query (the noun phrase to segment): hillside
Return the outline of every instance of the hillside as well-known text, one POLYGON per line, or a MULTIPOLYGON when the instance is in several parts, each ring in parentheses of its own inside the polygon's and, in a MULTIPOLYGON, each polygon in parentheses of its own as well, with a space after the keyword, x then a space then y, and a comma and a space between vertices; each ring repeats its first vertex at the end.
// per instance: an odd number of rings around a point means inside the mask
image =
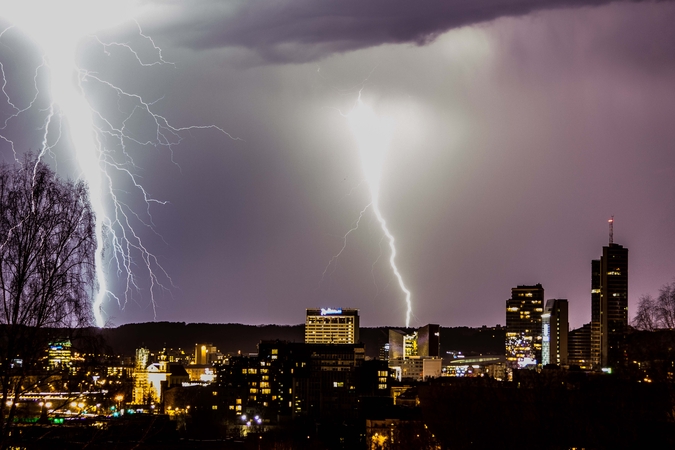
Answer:
MULTIPOLYGON (((196 343, 212 343, 223 353, 235 354, 239 351, 243 354, 256 352, 258 341, 279 339, 294 342, 302 342, 304 338, 304 325, 285 326, 275 325, 214 324, 196 323, 188 324, 181 322, 150 322, 122 325, 115 328, 108 328, 97 331, 114 353, 132 356, 138 347, 144 345, 152 350, 158 350, 162 348, 181 348, 187 351, 192 351, 196 343)), ((445 328, 441 327, 441 352, 443 356, 448 351, 461 351, 465 353, 500 354, 504 352, 504 330, 491 328, 473 328, 465 327, 445 328)), ((389 327, 365 328, 360 329, 360 340, 366 344, 366 354, 371 357, 377 357, 381 346, 387 342, 389 327)))

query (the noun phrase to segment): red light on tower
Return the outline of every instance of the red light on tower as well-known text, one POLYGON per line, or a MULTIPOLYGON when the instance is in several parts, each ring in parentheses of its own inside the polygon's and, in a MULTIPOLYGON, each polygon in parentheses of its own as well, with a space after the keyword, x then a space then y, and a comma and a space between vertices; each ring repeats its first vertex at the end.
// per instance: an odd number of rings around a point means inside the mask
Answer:
POLYGON ((609 244, 613 244, 613 226, 614 218, 613 214, 609 220, 608 219, 609 227, 609 244))

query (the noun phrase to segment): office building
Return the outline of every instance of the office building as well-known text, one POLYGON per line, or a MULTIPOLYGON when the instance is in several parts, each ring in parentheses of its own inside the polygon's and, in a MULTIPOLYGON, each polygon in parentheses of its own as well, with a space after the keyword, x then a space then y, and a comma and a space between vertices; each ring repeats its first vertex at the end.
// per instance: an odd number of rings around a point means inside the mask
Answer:
POLYGON ((548 364, 565 365, 568 363, 568 301, 565 299, 548 299, 546 303, 542 317, 542 365, 548 364))
POLYGON ((568 363, 570 366, 574 365, 578 366, 582 369, 592 369, 591 358, 591 323, 587 323, 580 328, 571 330, 568 335, 568 363))
POLYGON ((442 363, 440 356, 440 326, 436 324, 429 324, 409 334, 402 330, 389 329, 388 358, 389 367, 398 379, 409 378, 417 380, 439 377, 441 373, 442 363))
POLYGON ((412 356, 406 359, 390 360, 388 368, 393 372, 395 378, 401 381, 404 379, 412 379, 416 381, 423 381, 432 378, 437 378, 441 376, 442 370, 442 359, 431 357, 412 356))
POLYGON ((512 288, 512 298, 506 301, 506 350, 507 364, 513 367, 523 367, 530 364, 535 364, 541 361, 542 339, 542 321, 544 294, 544 289, 540 283, 532 286, 523 285, 512 288))
POLYGON ((389 339, 388 343, 385 347, 388 360, 406 359, 410 357, 440 357, 440 326, 437 324, 429 324, 409 334, 401 330, 393 329, 389 329, 389 339))
POLYGON ((618 244, 613 243, 612 222, 610 220, 610 244, 604 247, 601 259, 592 261, 591 320, 591 361, 594 367, 602 367, 615 366, 625 361, 625 341, 628 323, 628 249, 618 244))
POLYGON ((312 344, 354 344, 359 342, 359 322, 358 309, 326 308, 319 309, 306 309, 305 337, 305 343, 312 344))
POLYGON ((195 365, 209 365, 219 361, 223 360, 224 356, 213 344, 209 343, 205 343, 203 344, 195 344, 195 353, 193 363, 195 365))
POLYGON ((71 342, 68 340, 64 340, 60 341, 49 343, 48 358, 48 363, 49 369, 63 369, 70 366, 72 354, 71 347, 71 342))
POLYGON ((147 368, 149 364, 150 350, 144 347, 136 349, 135 368, 134 366, 133 379, 134 383, 132 393, 132 403, 137 405, 148 404, 151 400, 148 394, 149 392, 147 368))
POLYGON ((440 357, 440 326, 437 324, 428 324, 418 330, 417 337, 417 347, 418 355, 424 357, 440 357))
POLYGON ((229 364, 218 367, 218 381, 225 410, 230 416, 258 415, 266 420, 275 421, 290 417, 305 416, 319 418, 355 419, 364 401, 376 397, 389 400, 389 372, 386 361, 371 360, 366 362, 364 344, 318 344, 292 343, 277 340, 260 342, 256 356, 239 356, 231 358, 229 364))

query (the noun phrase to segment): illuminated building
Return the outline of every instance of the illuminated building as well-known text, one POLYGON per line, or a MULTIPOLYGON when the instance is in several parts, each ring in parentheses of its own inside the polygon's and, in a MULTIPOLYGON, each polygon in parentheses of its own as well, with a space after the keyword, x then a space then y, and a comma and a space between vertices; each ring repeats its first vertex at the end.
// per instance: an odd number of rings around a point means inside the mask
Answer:
POLYGON ((218 349, 210 343, 205 343, 201 344, 195 344, 195 354, 193 364, 198 365, 208 365, 221 360, 224 358, 224 355, 218 351, 218 349))
POLYGON ((359 342, 359 322, 358 309, 326 308, 319 309, 306 309, 305 337, 305 343, 312 344, 354 344, 359 342))
POLYGON ((423 380, 441 376, 442 361, 439 357, 440 351, 440 326, 436 324, 429 324, 409 334, 397 329, 389 329, 388 356, 389 368, 393 370, 397 379, 409 378, 417 380, 423 380))
POLYGON ((144 373, 146 377, 145 387, 143 399, 143 404, 160 402, 162 397, 162 384, 167 381, 167 373, 164 366, 163 368, 159 363, 149 364, 144 373))
POLYGON ((600 366, 601 341, 600 337, 601 333, 601 315, 600 311, 601 301, 601 260, 592 260, 591 265, 592 270, 591 279, 591 321, 590 325, 591 329, 590 339, 589 343, 590 347, 590 358, 591 366, 598 367, 600 366))
POLYGON ((412 334, 406 334, 403 330, 389 329, 388 356, 387 360, 397 360, 406 358, 417 354, 417 336, 416 332, 412 334))
POLYGON ((329 417, 336 418, 354 418, 364 401, 371 401, 376 398, 389 400, 389 372, 386 362, 377 360, 365 361, 365 348, 363 344, 316 344, 294 343, 278 341, 261 341, 256 356, 236 356, 230 358, 229 364, 218 366, 218 385, 226 414, 232 417, 258 415, 266 421, 274 421, 295 416, 329 417))
POLYGON ((72 353, 71 350, 71 342, 68 340, 64 340, 60 341, 49 343, 48 358, 48 363, 49 369, 66 368, 70 366, 72 353))
POLYGON ((221 363, 226 362, 226 358, 212 343, 196 343, 195 348, 194 357, 190 364, 184 367, 189 376, 191 384, 209 384, 214 382, 216 377, 214 367, 214 363, 221 363))
MULTIPOLYGON (((296 365, 294 369, 292 406, 294 416, 309 416, 327 418, 353 418, 357 416, 360 390, 359 381, 359 372, 365 361, 365 348, 363 344, 342 345, 326 344, 317 345, 307 344, 302 349, 306 354, 295 361, 296 365)), ((381 364, 386 377, 388 373, 385 362, 373 361, 373 363, 381 364)), ((388 393, 386 383, 381 390, 388 393)))
POLYGON ((506 351, 507 363, 513 366, 523 366, 541 361, 542 329, 542 322, 544 290, 540 283, 533 286, 522 285, 512 288, 512 298, 506 301, 506 351))
POLYGON ((436 324, 429 324, 421 328, 411 334, 407 334, 403 331, 394 329, 389 329, 389 340, 387 350, 387 359, 392 360, 406 359, 413 356, 426 357, 440 357, 440 326, 436 324))
POLYGON ((565 299, 551 299, 546 301, 546 305, 542 317, 542 364, 566 365, 568 361, 568 301, 565 299))
POLYGON ((213 366, 205 365, 196 365, 192 364, 184 367, 189 377, 190 382, 196 384, 207 384, 211 383, 215 381, 215 370, 213 366))
POLYGON ((404 379, 413 379, 417 381, 423 381, 432 378, 437 378, 441 376, 442 370, 442 359, 431 357, 411 356, 404 359, 390 359, 389 363, 389 367, 394 373, 394 377, 400 381, 404 379))
POLYGON ((163 348, 158 355, 158 359, 166 361, 170 363, 177 363, 186 364, 190 362, 190 357, 180 348, 175 349, 171 348, 163 348))
POLYGON ((583 369, 592 369, 591 358, 591 323, 588 323, 577 329, 571 330, 568 335, 568 365, 577 365, 583 369))
POLYGON ((391 343, 387 342, 382 345, 381 345, 378 357, 378 359, 384 361, 388 361, 390 358, 390 344, 391 343))
POLYGON ((628 249, 618 244, 613 243, 612 220, 610 224, 610 242, 608 246, 604 246, 601 259, 592 261, 591 320, 591 361, 594 367, 606 367, 621 363, 625 358, 625 339, 628 323, 628 249))
POLYGON ((150 352, 149 349, 143 347, 136 350, 136 356, 133 376, 134 384, 132 394, 132 403, 140 405, 148 403, 148 379, 146 370, 148 365, 150 352))
POLYGON ((136 359, 133 377, 134 382, 132 394, 132 404, 139 405, 149 405, 153 403, 160 403, 163 398, 163 393, 166 388, 170 388, 174 386, 179 386, 190 381, 189 374, 180 363, 170 362, 170 357, 165 350, 161 351, 158 356, 158 362, 154 363, 150 363, 150 351, 146 348, 140 348, 136 350, 136 359))

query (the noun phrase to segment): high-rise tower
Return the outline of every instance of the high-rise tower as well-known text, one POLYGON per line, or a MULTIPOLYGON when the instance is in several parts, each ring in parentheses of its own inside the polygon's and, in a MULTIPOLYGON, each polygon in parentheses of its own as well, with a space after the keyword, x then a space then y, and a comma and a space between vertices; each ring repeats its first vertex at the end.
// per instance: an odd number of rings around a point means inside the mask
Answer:
POLYGON ((592 260, 592 286, 591 294, 592 306, 591 329, 591 362, 596 367, 614 366, 623 362, 625 358, 625 339, 628 323, 628 249, 613 242, 613 218, 610 222, 610 242, 608 246, 603 247, 602 257, 598 260, 592 260))
POLYGON ((544 295, 544 289, 541 284, 531 286, 518 286, 512 289, 512 298, 506 301, 506 355, 508 364, 521 366, 541 361, 542 353, 542 319, 544 295))
POLYGON ((568 364, 568 333, 569 329, 568 320, 568 301, 565 299, 548 299, 546 303, 542 317, 542 364, 545 365, 549 364, 564 365, 568 364))

